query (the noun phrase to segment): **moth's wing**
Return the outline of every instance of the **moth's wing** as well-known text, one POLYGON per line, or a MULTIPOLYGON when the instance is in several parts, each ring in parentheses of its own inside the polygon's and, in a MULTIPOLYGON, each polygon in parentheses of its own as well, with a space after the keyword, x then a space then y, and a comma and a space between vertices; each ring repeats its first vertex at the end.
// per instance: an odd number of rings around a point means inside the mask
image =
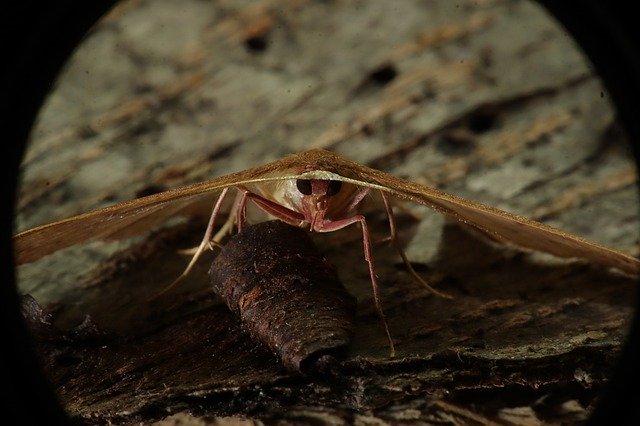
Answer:
POLYGON ((150 230, 171 218, 178 216, 191 216, 200 212, 208 205, 210 210, 217 194, 225 187, 257 182, 265 182, 293 178, 300 165, 296 154, 263 166, 228 175, 215 179, 125 202, 24 231, 14 237, 15 264, 28 263, 59 250, 84 242, 99 240, 115 240, 137 235, 150 230))
POLYGON ((454 217, 460 221, 499 241, 508 241, 517 245, 563 257, 574 257, 583 258, 600 265, 616 268, 627 273, 635 275, 640 274, 640 260, 596 243, 535 221, 488 206, 452 195, 372 169, 328 153, 324 155, 332 157, 333 171, 353 183, 379 189, 398 197, 422 204, 454 217))
POLYGON ((170 218, 187 211, 204 202, 217 191, 229 186, 298 178, 337 179, 357 185, 378 189, 399 197, 422 204, 448 214, 498 240, 507 240, 520 246, 564 257, 580 257, 601 265, 617 268, 631 274, 640 274, 640 260, 582 238, 525 218, 455 196, 372 169, 323 150, 313 150, 289 156, 266 165, 225 176, 217 179, 127 202, 26 231, 14 237, 17 264, 32 261, 66 247, 89 240, 116 238, 146 231, 170 218))

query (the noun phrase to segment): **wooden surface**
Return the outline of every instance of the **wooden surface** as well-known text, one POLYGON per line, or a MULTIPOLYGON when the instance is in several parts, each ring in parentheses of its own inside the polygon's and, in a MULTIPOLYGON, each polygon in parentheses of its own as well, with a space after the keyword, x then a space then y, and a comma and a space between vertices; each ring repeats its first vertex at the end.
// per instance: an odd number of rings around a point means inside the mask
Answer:
MULTIPOLYGON (((535 5, 522 1, 482 1, 314 2, 301 0, 144 2, 124 1, 93 29, 67 66, 43 108, 24 165, 18 212, 19 230, 120 201, 254 166, 299 150, 320 146, 367 165, 555 226, 638 256, 637 177, 605 90, 568 36, 535 5)), ((614 271, 495 245, 425 209, 406 204, 396 206, 402 241, 417 269, 438 288, 456 296, 453 301, 431 297, 405 272, 392 248, 377 243, 375 251, 385 307, 399 356, 389 361, 385 335, 374 311, 358 228, 315 237, 359 305, 355 339, 340 370, 325 377, 301 378, 285 372, 274 357, 248 338, 205 281, 211 256, 197 267, 187 284, 153 305, 144 301, 178 275, 188 260, 175 251, 196 244, 204 228, 202 223, 183 223, 129 243, 86 245, 61 252, 19 269, 20 289, 51 313, 55 327, 44 326, 37 335, 47 369, 69 414, 87 423, 167 420, 163 424, 236 421, 302 423, 492 423, 532 424, 557 420, 572 422, 585 417, 606 382, 633 311, 635 282, 614 271), (88 314, 92 321, 72 332, 88 314)), ((375 240, 387 234, 383 213, 368 217, 375 240)))

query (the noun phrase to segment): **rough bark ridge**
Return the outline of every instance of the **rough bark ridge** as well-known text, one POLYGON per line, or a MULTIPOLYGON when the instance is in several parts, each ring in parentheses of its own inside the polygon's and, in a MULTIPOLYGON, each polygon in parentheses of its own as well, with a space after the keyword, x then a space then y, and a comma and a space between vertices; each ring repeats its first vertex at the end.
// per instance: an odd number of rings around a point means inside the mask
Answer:
POLYGON ((335 268, 322 256, 306 231, 277 220, 272 220, 245 227, 242 232, 231 237, 214 260, 209 271, 209 275, 213 289, 224 300, 231 311, 238 317, 254 339, 262 343, 279 356, 282 363, 290 371, 302 373, 328 368, 333 363, 333 359, 344 351, 351 341, 355 316, 356 301, 346 290, 338 278, 335 268))
MULTIPOLYGON (((323 147, 367 165, 553 225, 636 255, 638 251, 636 175, 604 90, 569 38, 542 11, 525 1, 474 1, 314 2, 299 0, 149 2, 132 0, 122 3, 98 24, 71 60, 42 111, 25 162, 18 216, 21 229, 120 201, 254 166, 304 148, 323 147)), ((264 346, 253 341, 211 290, 206 277, 212 256, 202 261, 179 289, 152 305, 144 301, 180 274, 187 260, 175 251, 197 244, 205 225, 197 222, 178 223, 140 239, 120 244, 91 244, 57 253, 19 270, 21 292, 35 297, 24 305, 46 368, 69 414, 85 423, 153 421, 193 424, 240 421, 290 424, 407 423, 535 424, 547 421, 573 422, 585 417, 607 380, 633 310, 635 282, 615 272, 496 245, 427 210, 408 204, 396 204, 400 236, 416 269, 436 287, 456 296, 453 301, 431 297, 407 274, 393 249, 380 242, 373 247, 386 311, 399 358, 389 361, 386 339, 375 312, 358 228, 313 237, 358 302, 354 339, 343 362, 322 376, 304 377, 287 372, 264 346)), ((375 242, 388 235, 383 210, 367 216, 375 242)))

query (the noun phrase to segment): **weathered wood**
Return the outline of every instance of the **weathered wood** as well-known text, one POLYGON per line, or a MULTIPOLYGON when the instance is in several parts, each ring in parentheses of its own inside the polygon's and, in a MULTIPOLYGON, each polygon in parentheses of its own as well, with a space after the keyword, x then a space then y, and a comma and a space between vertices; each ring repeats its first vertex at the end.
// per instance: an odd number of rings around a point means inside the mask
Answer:
MULTIPOLYGON (((99 23, 72 59, 42 111, 25 160, 18 219, 21 229, 146 194, 261 164, 289 152, 316 147, 328 148, 362 163, 537 220, 638 255, 637 179, 606 95, 589 66, 564 33, 537 8, 523 1, 483 1, 311 2, 300 0, 194 2, 125 2, 99 23)), ((211 256, 196 267, 187 283, 154 305, 144 302, 179 274, 188 260, 175 251, 198 243, 203 223, 182 223, 127 244, 92 244, 56 254, 19 270, 21 291, 32 295, 51 317, 52 326, 34 326, 47 370, 69 414, 83 422, 184 421, 193 423, 222 416, 244 416, 265 421, 347 423, 418 421, 483 423, 530 421, 574 421, 584 417, 606 381, 632 315, 635 283, 618 273, 493 244, 424 209, 404 204, 396 206, 401 239, 420 274, 455 297, 454 302, 431 297, 407 274, 393 249, 382 243, 374 246, 385 308, 399 357, 389 361, 385 336, 376 315, 358 229, 314 237, 358 302, 356 330, 346 361, 323 377, 302 378, 286 372, 271 353, 253 341, 210 290, 206 277, 211 256)), ((383 211, 369 216, 374 241, 388 235, 383 211)), ((31 304, 32 324, 45 317, 31 304)))

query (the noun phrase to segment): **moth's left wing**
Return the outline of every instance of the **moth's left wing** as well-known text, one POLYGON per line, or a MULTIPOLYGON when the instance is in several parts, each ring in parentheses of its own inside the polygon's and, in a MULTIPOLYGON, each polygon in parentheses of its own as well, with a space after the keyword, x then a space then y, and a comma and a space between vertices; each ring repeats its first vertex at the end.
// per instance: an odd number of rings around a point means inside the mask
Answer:
POLYGON ((333 169, 337 174, 346 177, 348 181, 364 186, 380 189, 395 196, 421 204, 452 216, 464 223, 476 228, 497 240, 508 241, 522 247, 536 250, 567 258, 572 257, 582 258, 603 266, 616 268, 627 273, 635 275, 640 275, 640 260, 602 245, 521 216, 513 214, 412 182, 375 170, 327 152, 322 155, 331 158, 330 162, 334 164, 333 169))

